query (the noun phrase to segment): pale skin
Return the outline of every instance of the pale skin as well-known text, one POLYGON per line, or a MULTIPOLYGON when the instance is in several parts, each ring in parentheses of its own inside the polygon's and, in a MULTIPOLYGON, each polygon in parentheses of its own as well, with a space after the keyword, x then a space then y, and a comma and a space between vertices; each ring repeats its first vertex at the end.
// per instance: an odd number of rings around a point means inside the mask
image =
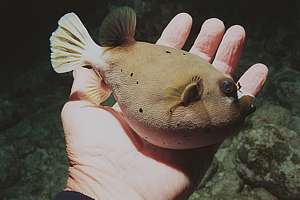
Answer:
MULTIPOLYGON (((189 196, 204 175, 210 165, 219 144, 212 145, 191 150, 167 150, 152 145, 138 137, 125 121, 117 104, 112 108, 99 108, 94 106, 89 102, 81 98, 73 99, 67 102, 62 111, 62 118, 66 141, 66 148, 70 166, 66 190, 78 191, 95 199, 115 200, 120 199, 143 200, 162 200, 185 199, 189 196)), ((216 18, 212 18, 205 21, 190 51, 211 63, 220 71, 232 75, 236 68, 245 42, 245 32, 243 27, 237 25, 230 27, 226 32, 223 22, 216 18)), ((174 17, 164 30, 157 44, 178 48, 182 48, 189 34, 192 24, 192 19, 187 13, 180 13, 174 17)), ((256 96, 261 89, 266 79, 268 71, 266 65, 258 63, 250 67, 242 76, 239 81, 242 86, 242 92, 256 96)), ((81 68, 73 72, 74 82, 71 90, 71 94, 82 92, 83 84, 93 71, 85 68, 81 68)))

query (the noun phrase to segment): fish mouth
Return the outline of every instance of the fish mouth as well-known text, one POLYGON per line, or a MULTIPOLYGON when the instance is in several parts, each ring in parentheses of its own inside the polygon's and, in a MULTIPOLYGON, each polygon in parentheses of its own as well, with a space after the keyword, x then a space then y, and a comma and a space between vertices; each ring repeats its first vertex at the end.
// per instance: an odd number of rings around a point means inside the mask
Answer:
POLYGON ((241 97, 240 97, 238 101, 239 101, 240 107, 240 111, 243 118, 244 116, 244 118, 251 114, 251 113, 255 112, 256 108, 255 104, 254 106, 255 101, 255 97, 251 95, 245 95, 241 97))

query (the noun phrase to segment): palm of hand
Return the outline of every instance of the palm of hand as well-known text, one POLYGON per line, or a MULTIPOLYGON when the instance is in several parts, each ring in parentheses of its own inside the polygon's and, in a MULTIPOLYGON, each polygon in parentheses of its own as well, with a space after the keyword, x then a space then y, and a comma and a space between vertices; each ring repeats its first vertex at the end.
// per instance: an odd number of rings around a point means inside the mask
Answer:
MULTIPOLYGON (((198 149, 181 151, 162 149, 154 146, 139 138, 130 128, 123 118, 121 113, 117 107, 104 109, 92 107, 90 103, 84 100, 71 101, 66 104, 62 112, 62 118, 65 132, 67 147, 67 152, 70 164, 68 181, 66 189, 80 192, 97 199, 185 199, 203 176, 210 164, 218 145, 211 146, 198 149)), ((210 62, 217 51, 213 65, 225 73, 232 74, 237 64, 243 46, 245 35, 243 28, 239 26, 234 26, 228 29, 224 36, 224 25, 220 20, 210 19, 205 22, 190 52, 200 56, 210 62)), ((183 46, 191 27, 191 17, 186 14, 179 14, 170 22, 157 43, 163 45, 179 48, 183 46)), ((239 81, 243 86, 244 92, 256 95, 261 88, 267 75, 267 68, 261 64, 255 64, 243 75, 239 81)), ((74 82, 71 93, 80 92, 82 84, 92 71, 83 68, 74 72, 74 82)))

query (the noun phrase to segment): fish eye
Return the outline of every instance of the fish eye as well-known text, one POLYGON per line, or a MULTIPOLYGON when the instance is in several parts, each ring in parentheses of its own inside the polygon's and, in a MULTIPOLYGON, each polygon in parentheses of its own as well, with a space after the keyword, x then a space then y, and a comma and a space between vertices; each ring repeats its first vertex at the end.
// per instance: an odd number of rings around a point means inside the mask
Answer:
POLYGON ((228 78, 227 78, 223 80, 222 80, 220 84, 220 88, 223 93, 227 96, 235 96, 237 91, 237 87, 235 83, 233 82, 234 81, 228 78))

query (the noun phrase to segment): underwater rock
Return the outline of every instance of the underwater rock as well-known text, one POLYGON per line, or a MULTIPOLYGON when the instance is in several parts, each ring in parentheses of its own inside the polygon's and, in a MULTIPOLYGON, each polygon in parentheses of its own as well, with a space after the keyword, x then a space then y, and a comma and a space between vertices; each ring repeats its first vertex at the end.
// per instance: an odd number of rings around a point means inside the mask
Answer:
POLYGON ((63 190, 66 180, 67 166, 66 161, 67 160, 60 155, 64 152, 59 149, 51 148, 53 149, 37 149, 26 157, 25 159, 22 159, 22 171, 21 178, 11 187, 6 190, 6 197, 4 200, 12 199, 17 200, 25 199, 32 200, 37 199, 46 200, 53 199, 53 196, 58 192, 63 190))
POLYGON ((283 126, 288 126, 292 119, 292 117, 291 112, 287 109, 281 106, 277 105, 272 102, 268 101, 264 101, 257 109, 255 113, 251 116, 249 121, 255 126, 261 124, 275 124, 283 126))
MULTIPOLYGON (((0 156, 1 160, 0 165, 0 172, 4 172, 0 174, 0 199, 5 195, 4 190, 8 188, 15 184, 20 178, 21 173, 20 162, 17 157, 16 155, 15 148, 11 145, 4 144, 7 142, 3 140, 1 141, 0 142, 0 156)), ((1 134, 0 137, 2 138, 1 134)))
POLYGON ((299 148, 300 139, 299 135, 295 132, 286 128, 270 124, 268 125, 263 125, 259 127, 243 131, 243 133, 239 135, 239 142, 237 145, 236 168, 239 175, 245 182, 254 187, 262 187, 281 199, 299 199, 300 193, 300 146, 299 148))
POLYGON ((246 184, 240 194, 243 197, 241 198, 235 198, 238 200, 242 199, 249 200, 251 199, 256 200, 278 200, 278 198, 274 196, 269 192, 266 189, 262 188, 251 188, 251 187, 247 185, 246 184))
POLYGON ((19 106, 11 100, 12 99, 6 96, 1 96, 0 99, 0 131, 12 126, 19 120, 20 116, 19 106))
POLYGON ((210 174, 206 174, 205 178, 204 178, 199 186, 198 190, 191 196, 189 200, 208 199, 233 199, 234 196, 238 196, 237 193, 242 190, 243 182, 242 180, 235 171, 234 166, 234 155, 235 155, 232 141, 229 138, 225 143, 225 144, 221 146, 215 156, 213 163, 214 168, 209 170, 207 173, 212 173, 210 174))
POLYGON ((278 100, 281 104, 283 106, 290 109, 293 114, 300 114, 300 105, 299 101, 300 97, 300 72, 295 70, 287 69, 277 73, 274 77, 273 81, 275 92, 275 94, 278 100))
POLYGON ((224 144, 220 148, 215 156, 213 166, 217 166, 209 170, 199 186, 198 190, 190 196, 189 200, 234 200, 232 199, 239 200, 276 200, 278 199, 269 192, 263 188, 257 187, 258 188, 253 188, 245 184, 243 180, 237 173, 235 163, 236 147, 239 142, 237 137, 226 140, 224 144))
POLYGON ((291 119, 290 123, 288 124, 288 128, 289 128, 295 131, 299 134, 300 134, 300 117, 298 116, 293 116, 291 119))
POLYGON ((43 111, 38 112, 23 120, 13 127, 7 130, 2 132, 3 142, 7 145, 5 146, 0 145, 0 159, 5 161, 4 163, 0 162, 0 171, 9 172, 7 173, 1 173, 0 180, 1 191, 5 194, 3 198, 0 198, 4 200, 39 199, 45 200, 50 199, 58 192, 63 190, 67 176, 67 169, 68 167, 63 136, 63 131, 60 122, 60 112, 58 109, 48 108, 44 108, 43 111), (3 184, 9 186, 4 188, 3 184))

